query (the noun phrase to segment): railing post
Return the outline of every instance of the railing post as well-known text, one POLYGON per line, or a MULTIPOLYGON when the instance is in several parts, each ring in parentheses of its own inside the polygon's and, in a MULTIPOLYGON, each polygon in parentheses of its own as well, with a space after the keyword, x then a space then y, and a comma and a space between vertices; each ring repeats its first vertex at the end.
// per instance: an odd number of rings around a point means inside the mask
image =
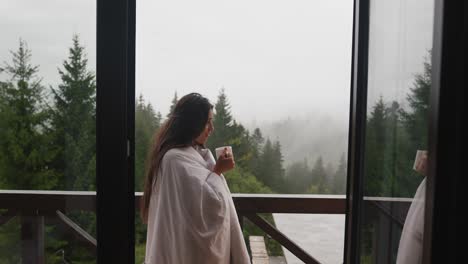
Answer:
POLYGON ((44 216, 36 215, 26 215, 22 214, 20 218, 21 218, 21 245, 22 263, 27 264, 31 263, 44 264, 45 262, 44 249, 44 216))

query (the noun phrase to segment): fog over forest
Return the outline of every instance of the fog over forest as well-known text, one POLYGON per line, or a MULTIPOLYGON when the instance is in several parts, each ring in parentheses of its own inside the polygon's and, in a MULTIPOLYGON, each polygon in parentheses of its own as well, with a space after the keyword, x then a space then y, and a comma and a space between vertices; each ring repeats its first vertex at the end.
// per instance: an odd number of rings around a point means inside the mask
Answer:
POLYGON ((312 164, 320 156, 323 158, 325 163, 331 163, 334 167, 343 153, 347 154, 348 134, 348 121, 341 120, 341 121, 335 119, 329 115, 319 113, 315 114, 311 113, 306 115, 286 118, 271 122, 252 122, 245 124, 248 129, 252 130, 257 127, 260 128, 266 138, 280 141, 286 166, 294 162, 302 161, 307 158, 308 164, 312 164))

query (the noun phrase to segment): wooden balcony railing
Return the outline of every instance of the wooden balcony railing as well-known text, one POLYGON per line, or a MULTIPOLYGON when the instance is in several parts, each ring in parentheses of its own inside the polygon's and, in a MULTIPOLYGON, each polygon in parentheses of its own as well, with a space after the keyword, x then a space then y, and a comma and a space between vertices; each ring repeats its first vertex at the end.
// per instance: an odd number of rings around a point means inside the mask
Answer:
MULTIPOLYGON (((26 191, 0 190, 0 209, 5 211, 0 216, 0 226, 15 217, 20 217, 22 242, 22 249, 23 263, 44 263, 44 224, 55 224, 65 231, 74 236, 76 240, 82 243, 89 248, 91 252, 95 253, 97 244, 96 239, 67 217, 67 213, 74 211, 95 211, 96 197, 96 192, 54 191, 26 191)), ((247 219, 254 224, 300 259, 306 263, 320 263, 318 261, 276 228, 263 219, 258 213, 324 214, 345 214, 346 199, 344 195, 289 195, 239 194, 232 194, 241 225, 247 219)), ((404 206, 398 206, 399 217, 395 217, 394 207, 391 198, 386 200, 382 198, 369 198, 365 199, 381 211, 383 215, 395 222, 401 221, 405 216, 410 200, 402 200, 396 201, 404 206)), ((135 202, 137 206, 142 193, 137 192, 135 202)))

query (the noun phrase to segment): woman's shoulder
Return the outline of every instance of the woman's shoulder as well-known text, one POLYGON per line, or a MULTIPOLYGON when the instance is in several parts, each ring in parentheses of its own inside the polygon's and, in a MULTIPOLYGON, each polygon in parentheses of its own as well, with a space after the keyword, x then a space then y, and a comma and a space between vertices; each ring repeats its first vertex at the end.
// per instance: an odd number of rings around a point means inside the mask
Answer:
MULTIPOLYGON (((163 158, 161 169, 168 169, 168 172, 174 173, 179 177, 184 178, 184 183, 191 183, 188 185, 195 185, 193 184, 204 185, 208 185, 206 187, 210 188, 219 187, 215 179, 211 179, 213 175, 212 171, 201 163, 205 163, 202 158, 197 151, 190 147, 189 149, 183 148, 175 148, 167 151, 163 158)), ((220 178, 217 174, 215 178, 220 178)))
POLYGON ((178 148, 171 148, 171 149, 167 151, 165 156, 168 155, 168 157, 177 156, 185 156, 190 154, 190 153, 189 149, 192 147, 180 147, 178 148))
POLYGON ((188 147, 183 147, 185 148, 173 148, 167 151, 164 155, 162 161, 162 163, 166 163, 170 162, 179 161, 187 159, 190 155, 188 147))

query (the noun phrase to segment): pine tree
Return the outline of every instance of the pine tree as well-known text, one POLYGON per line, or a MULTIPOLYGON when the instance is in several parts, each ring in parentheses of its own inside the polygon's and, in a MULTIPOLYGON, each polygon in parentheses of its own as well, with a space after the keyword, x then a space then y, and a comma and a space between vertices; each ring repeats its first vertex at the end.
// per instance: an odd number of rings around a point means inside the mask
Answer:
POLYGON ((31 64, 31 52, 24 41, 20 40, 18 50, 12 53, 12 64, 5 64, 4 71, 11 79, 1 84, 0 101, 0 182, 1 188, 16 189, 52 189, 56 187, 57 181, 57 172, 50 168, 50 163, 56 154, 50 144, 50 129, 49 124, 50 113, 46 107, 41 80, 37 77, 38 67, 31 64))
POLYGON ((277 191, 279 192, 283 192, 285 191, 284 184, 285 171, 283 167, 283 163, 284 161, 281 148, 281 145, 279 141, 274 142, 273 151, 273 162, 271 165, 273 170, 272 179, 272 188, 277 191))
POLYGON ((178 96, 176 91, 174 94, 174 95, 173 99, 172 99, 170 108, 168 113, 166 117, 169 118, 170 116, 173 112, 178 101, 178 96))
POLYGON ((259 171, 257 176, 260 181, 267 186, 272 187, 272 183, 271 179, 273 172, 272 165, 274 161, 274 153, 273 146, 270 139, 268 138, 265 143, 262 152, 259 165, 259 171))
POLYGON ((401 109, 399 104, 394 100, 387 107, 381 98, 374 107, 368 119, 366 135, 365 176, 365 195, 374 196, 407 196, 411 191, 413 183, 418 178, 412 177, 411 164, 411 152, 407 132, 401 119, 401 109))
POLYGON ((143 187, 144 174, 145 168, 145 164, 148 153, 152 143, 153 136, 157 131, 161 124, 162 119, 160 111, 157 114, 150 103, 146 104, 144 99, 142 95, 140 95, 138 101, 136 102, 135 119, 135 185, 136 191, 141 191, 143 187))
POLYGON ((347 168, 347 164, 344 152, 340 158, 340 160, 336 171, 334 175, 333 176, 333 185, 332 183, 333 188, 332 189, 334 194, 345 194, 346 192, 346 182, 347 168))
POLYGON ((265 143, 259 160, 258 167, 258 179, 271 189, 276 192, 285 192, 286 190, 284 185, 285 175, 285 171, 283 167, 283 157, 281 151, 281 146, 279 141, 273 142, 268 138, 265 143))
POLYGON ((236 164, 237 164, 245 168, 247 171, 252 172, 252 168, 250 166, 253 155, 253 148, 249 131, 245 129, 243 125, 240 124, 233 120, 233 124, 231 128, 229 137, 227 140, 227 145, 231 145, 236 155, 236 164))
POLYGON ((228 145, 231 140, 234 133, 233 129, 233 120, 232 116, 230 112, 230 107, 224 89, 222 89, 219 94, 215 106, 215 111, 213 120, 214 130, 213 134, 209 137, 208 146, 213 152, 215 148, 221 146, 228 145))
POLYGON ((259 152, 260 152, 262 146, 265 140, 264 139, 260 129, 258 128, 256 128, 253 133, 252 136, 252 144, 253 148, 259 152))
MULTIPOLYGON (((7 92, 8 84, 4 82, 0 81, 0 146, 2 146, 7 145, 2 141, 3 136, 2 132, 6 130, 7 124, 6 120, 7 121, 4 117, 7 111, 7 92)), ((2 162, 6 162, 8 161, 1 158, 3 157, 0 157, 0 189, 4 189, 6 185, 7 184, 3 182, 7 180, 3 177, 3 173, 5 173, 7 164, 3 164, 2 162)), ((0 74, 4 71, 0 66, 0 74)), ((3 154, 4 153, 0 151, 0 153, 2 153, 3 154)))
POLYGON ((223 88, 218 96, 215 106, 214 120, 213 118, 214 131, 207 143, 207 145, 213 152, 216 147, 228 145, 232 146, 236 163, 250 172, 254 172, 251 170, 252 148, 250 134, 243 126, 235 121, 230 112, 230 106, 226 95, 223 88))
POLYGON ((288 166, 286 171, 285 182, 287 183, 285 187, 286 188, 286 192, 291 193, 307 193, 307 187, 312 184, 311 177, 311 173, 309 168, 307 159, 305 157, 302 162, 295 162, 288 166))
POLYGON ((55 131, 54 143, 60 151, 55 162, 56 169, 63 172, 63 178, 61 184, 62 188, 70 190, 91 190, 95 189, 95 167, 96 145, 96 97, 95 99, 96 89, 95 78, 94 74, 87 69, 88 63, 85 52, 84 47, 80 45, 78 36, 74 35, 72 41, 72 46, 69 50, 69 59, 63 62, 63 68, 59 70, 61 81, 57 89, 53 89, 55 106, 53 118, 53 124, 55 131))
POLYGON ((312 185, 316 186, 318 189, 318 193, 327 193, 328 191, 326 187, 326 173, 322 158, 323 157, 319 156, 314 164, 312 168, 311 174, 312 180, 312 185))
POLYGON ((259 171, 259 167, 260 159, 262 153, 262 149, 264 141, 265 141, 262 134, 260 129, 256 128, 251 136, 250 143, 251 141, 250 148, 251 146, 252 155, 250 161, 249 169, 254 175, 258 175, 259 171))
POLYGON ((397 102, 393 102, 387 110, 387 121, 389 125, 387 130, 391 132, 390 141, 392 143, 391 148, 387 148, 387 161, 386 163, 389 167, 388 171, 392 177, 391 182, 387 182, 384 189, 386 195, 396 197, 409 197, 413 196, 416 189, 420 182, 421 178, 417 176, 416 172, 411 169, 416 151, 411 143, 409 132, 402 120, 402 109, 397 102))
POLYGON ((417 74, 412 88, 410 88, 410 92, 407 96, 410 108, 409 112, 402 110, 401 112, 403 120, 409 134, 412 149, 427 149, 428 141, 428 131, 429 127, 428 125, 429 115, 428 111, 429 107, 429 97, 431 85, 431 68, 430 59, 432 54, 430 51, 424 63, 424 69, 423 73, 417 74))
POLYGON ((333 180, 334 174, 336 169, 333 166, 331 162, 327 162, 327 164, 325 167, 325 172, 326 178, 325 183, 326 189, 328 189, 331 193, 333 189, 333 180))
POLYGON ((383 182, 385 178, 383 174, 385 161, 384 156, 386 134, 385 105, 381 96, 380 98, 374 106, 372 111, 369 115, 367 122, 366 131, 365 162, 365 172, 364 177, 365 181, 364 188, 364 194, 368 196, 376 196, 381 195, 382 191, 383 182))
POLYGON ((403 123, 403 129, 405 130, 406 142, 400 147, 403 149, 399 155, 398 165, 405 169, 400 169, 403 176, 399 179, 399 183, 398 194, 405 197, 412 197, 421 180, 412 169, 412 164, 417 150, 423 149, 427 149, 428 145, 429 117, 429 98, 431 86, 431 66, 430 62, 432 53, 430 50, 424 64, 424 68, 422 73, 416 74, 413 86, 407 96, 409 104, 409 110, 399 109, 401 117, 400 123, 403 123))

